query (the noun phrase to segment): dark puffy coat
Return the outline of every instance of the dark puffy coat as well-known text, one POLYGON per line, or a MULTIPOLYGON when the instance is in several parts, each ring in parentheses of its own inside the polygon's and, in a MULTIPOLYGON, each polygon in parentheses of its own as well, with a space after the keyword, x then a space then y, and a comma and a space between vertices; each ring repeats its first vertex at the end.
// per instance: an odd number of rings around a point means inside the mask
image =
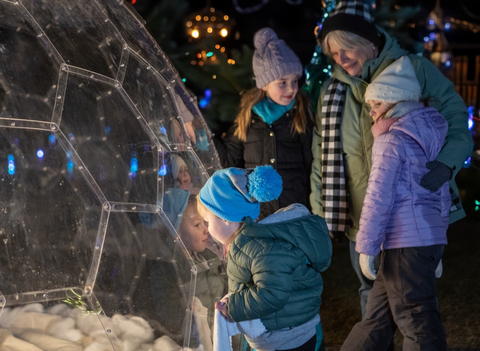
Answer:
POLYGON ((226 136, 221 139, 213 139, 224 168, 230 167, 251 168, 262 165, 271 165, 277 170, 283 181, 283 191, 278 200, 261 204, 260 220, 281 208, 286 207, 293 203, 300 203, 310 209, 309 199, 310 189, 310 176, 313 157, 311 148, 312 140, 313 121, 308 120, 305 133, 299 134, 292 130, 292 109, 270 125, 264 122, 259 116, 252 112, 252 121, 247 134, 247 141, 243 142, 233 135, 235 130, 235 125, 230 128, 226 136))
POLYGON ((235 322, 260 318, 265 327, 269 331, 298 326, 312 319, 319 312, 323 283, 320 273, 326 270, 330 264, 332 252, 332 245, 324 219, 316 215, 309 215, 291 219, 281 220, 289 212, 280 212, 267 218, 276 217, 278 222, 266 223, 256 223, 248 216, 230 247, 227 267, 228 287, 231 294, 226 306, 229 314, 235 322))

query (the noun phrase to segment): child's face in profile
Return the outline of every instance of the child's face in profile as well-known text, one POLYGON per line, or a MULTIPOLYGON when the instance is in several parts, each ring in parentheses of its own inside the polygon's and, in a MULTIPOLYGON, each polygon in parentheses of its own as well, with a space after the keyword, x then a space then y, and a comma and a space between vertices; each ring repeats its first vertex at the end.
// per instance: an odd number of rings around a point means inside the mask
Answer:
POLYGON ((179 170, 177 178, 180 184, 190 184, 191 180, 190 173, 189 175, 188 168, 185 166, 181 166, 179 170))
POLYGON ((213 237, 224 245, 228 245, 232 242, 234 238, 233 234, 236 232, 240 225, 240 223, 236 222, 227 222, 221 219, 211 212, 207 210, 204 215, 204 219, 208 224, 208 228, 210 233, 213 237))
POLYGON ((189 211, 183 215, 183 218, 179 228, 179 234, 186 247, 189 251, 196 252, 202 252, 206 249, 209 236, 208 229, 203 219, 198 212, 194 211, 189 211))
POLYGON ((267 86, 263 87, 263 90, 266 91, 268 96, 275 102, 280 105, 286 106, 290 104, 295 97, 298 91, 298 78, 299 78, 297 74, 290 74, 269 83, 267 86))
POLYGON ((393 105, 393 103, 384 101, 374 100, 368 100, 367 103, 371 108, 370 113, 370 115, 375 123, 384 116, 385 112, 393 105))

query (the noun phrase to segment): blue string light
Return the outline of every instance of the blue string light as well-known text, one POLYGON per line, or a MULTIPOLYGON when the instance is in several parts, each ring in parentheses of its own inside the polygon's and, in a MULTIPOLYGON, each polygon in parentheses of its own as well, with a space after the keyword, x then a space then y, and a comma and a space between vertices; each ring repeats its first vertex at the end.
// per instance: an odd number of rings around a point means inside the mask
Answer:
POLYGON ((49 143, 52 145, 56 144, 56 139, 55 135, 51 134, 48 139, 49 139, 49 143))
POLYGON ((167 168, 165 164, 161 166, 159 171, 158 174, 160 176, 165 176, 167 173, 167 168))
POLYGON ((37 154, 37 157, 41 159, 44 157, 44 151, 41 149, 39 149, 36 154, 37 154))
POLYGON ((201 108, 205 108, 210 102, 211 98, 211 94, 212 94, 210 89, 206 89, 204 98, 203 98, 199 101, 199 105, 201 108))
POLYGON ((15 174, 15 168, 16 170, 15 163, 15 159, 13 155, 9 154, 8 157, 8 173, 11 175, 15 174))

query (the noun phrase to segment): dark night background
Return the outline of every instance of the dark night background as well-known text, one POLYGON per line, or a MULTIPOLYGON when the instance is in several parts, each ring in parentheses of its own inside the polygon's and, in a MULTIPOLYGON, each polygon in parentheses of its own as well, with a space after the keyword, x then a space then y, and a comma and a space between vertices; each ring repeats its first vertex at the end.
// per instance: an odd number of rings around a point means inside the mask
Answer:
MULTIPOLYGON (((241 93, 252 86, 251 53, 241 46, 253 47, 253 34, 262 27, 271 27, 296 53, 304 65, 310 64, 315 48, 314 28, 323 16, 322 2, 318 0, 271 0, 260 10, 247 14, 237 12, 233 0, 136 0, 134 7, 146 21, 147 27, 185 79, 185 84, 201 102, 206 90, 211 90, 212 101, 201 109, 204 116, 213 132, 220 134, 230 126, 235 117, 241 93), (201 50, 211 51, 212 43, 200 44, 201 40, 190 40, 186 30, 186 17, 212 7, 223 12, 236 22, 228 38, 217 43, 227 48, 228 57, 235 57, 237 61, 236 67, 209 64, 207 59, 204 66, 190 64, 190 60, 201 50), (302 2, 292 6, 291 2, 302 2)), ((440 307, 447 332, 449 350, 462 351, 480 350, 480 306, 478 294, 480 283, 480 261, 478 254, 480 250, 480 206, 476 206, 480 199, 480 123, 476 118, 472 133, 475 144, 471 165, 462 169, 456 178, 467 217, 450 226, 448 234, 449 243, 444 254, 444 274, 438 281, 440 307)), ((463 0, 451 1, 441 0, 439 4, 446 22, 456 20, 466 21, 463 26, 453 27, 444 31, 448 46, 429 51, 427 46, 423 55, 430 58, 433 51, 450 54, 449 64, 438 68, 454 83, 457 90, 465 100, 473 116, 477 116, 480 107, 478 90, 480 83, 480 0, 463 0)), ((358 293, 359 281, 350 265, 348 242, 334 244, 334 253, 331 267, 323 274, 325 283, 321 311, 327 351, 338 350, 353 326, 361 318, 358 293)), ((397 21, 401 23, 401 9, 410 8, 412 16, 406 20, 404 28, 396 28, 396 37, 402 42, 401 37, 410 39, 410 44, 416 42, 418 47, 423 48, 425 38, 432 34, 433 30, 427 26, 428 17, 435 8, 437 0, 407 1, 383 0, 376 3, 390 8, 385 24, 387 28, 397 21)), ((263 0, 236 0, 244 8, 260 4, 263 0)), ((401 349, 402 336, 397 332, 395 340, 396 351, 401 349)))

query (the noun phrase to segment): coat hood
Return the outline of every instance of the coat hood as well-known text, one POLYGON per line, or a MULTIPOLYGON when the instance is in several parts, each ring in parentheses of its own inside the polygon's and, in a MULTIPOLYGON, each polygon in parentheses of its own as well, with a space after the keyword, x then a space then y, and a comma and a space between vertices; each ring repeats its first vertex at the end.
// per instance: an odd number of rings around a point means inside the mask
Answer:
POLYGON ((422 108, 414 110, 401 118, 390 127, 390 131, 398 130, 408 135, 416 141, 425 153, 429 161, 433 161, 442 149, 448 129, 448 125, 447 122, 441 114, 434 108, 422 108))
POLYGON ((249 217, 246 219, 242 234, 254 238, 262 238, 283 240, 303 251, 314 269, 319 272, 323 272, 330 265, 330 261, 332 250, 331 242, 329 237, 327 225, 322 217, 315 215, 311 215, 308 209, 304 206, 300 204, 293 204, 285 208, 281 209, 258 223, 256 223, 249 217), (325 245, 328 245, 329 256, 328 261, 325 261, 325 245))

